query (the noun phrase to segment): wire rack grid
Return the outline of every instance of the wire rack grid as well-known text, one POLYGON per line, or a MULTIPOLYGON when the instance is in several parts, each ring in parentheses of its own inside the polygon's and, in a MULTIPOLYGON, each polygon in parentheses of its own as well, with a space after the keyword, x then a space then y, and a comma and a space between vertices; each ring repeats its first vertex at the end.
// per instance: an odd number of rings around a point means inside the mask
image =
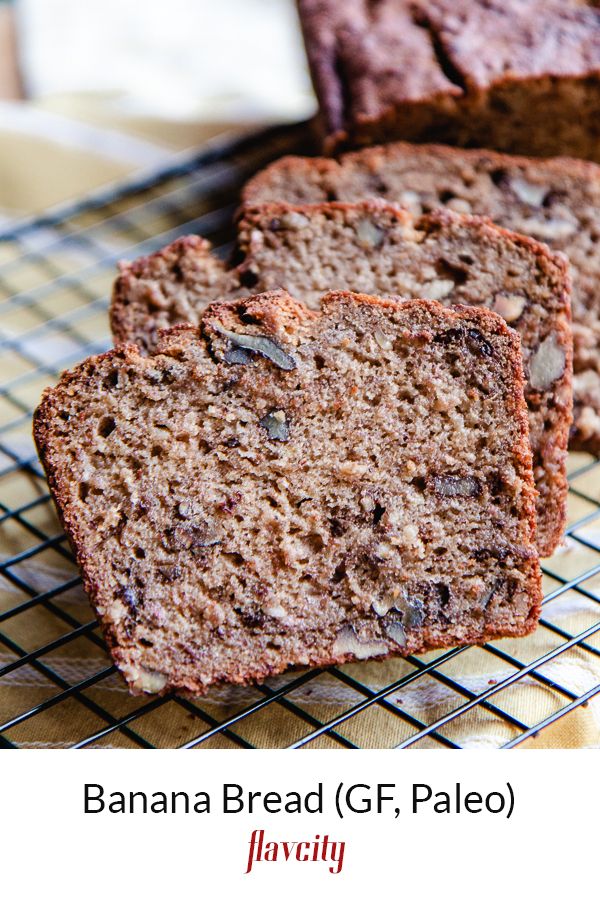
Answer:
POLYGON ((232 220, 241 184, 252 172, 283 153, 307 150, 306 127, 277 128, 218 145, 163 170, 0 232, 0 747, 126 747, 239 748, 266 747, 350 748, 363 747, 437 748, 541 746, 600 745, 600 487, 600 462, 577 453, 570 456, 569 524, 564 548, 544 565, 545 597, 541 626, 534 636, 397 660, 288 674, 259 687, 217 689, 203 699, 130 697, 107 654, 82 588, 69 546, 61 531, 31 439, 31 414, 45 386, 56 381, 62 370, 110 345, 106 303, 117 260, 151 252, 183 233, 200 232, 225 254, 230 247, 232 220))

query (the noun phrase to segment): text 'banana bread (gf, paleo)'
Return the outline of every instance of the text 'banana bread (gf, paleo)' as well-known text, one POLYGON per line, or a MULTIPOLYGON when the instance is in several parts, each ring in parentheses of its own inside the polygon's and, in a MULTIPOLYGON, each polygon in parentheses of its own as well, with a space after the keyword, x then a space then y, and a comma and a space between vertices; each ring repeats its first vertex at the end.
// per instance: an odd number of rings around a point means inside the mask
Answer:
POLYGON ((571 380, 572 358, 568 274, 565 260, 535 241, 510 233, 484 220, 443 211, 416 218, 403 210, 377 203, 333 204, 315 206, 265 205, 246 209, 239 224, 238 266, 228 269, 211 254, 209 244, 198 237, 183 238, 158 253, 124 266, 113 295, 112 322, 116 340, 153 347, 159 329, 183 322, 198 323, 208 302, 225 297, 281 288, 314 307, 328 288, 355 290, 382 296, 424 297, 448 304, 457 303, 494 307, 520 332, 524 357, 535 477, 538 490, 538 546, 542 555, 550 555, 562 537, 566 512, 566 451, 572 411, 571 380))
POLYGON ((327 152, 341 148, 398 139, 441 142, 466 146, 484 146, 499 150, 543 156, 566 154, 600 161, 600 9, 585 0, 333 0, 298 0, 309 64, 319 102, 327 152))
POLYGON ((488 217, 502 226, 543 241, 568 256, 572 275, 572 307, 574 346, 574 420, 570 447, 600 455, 600 167, 593 163, 564 158, 544 160, 506 155, 484 150, 462 150, 436 145, 417 145, 400 142, 343 155, 338 161, 328 158, 286 157, 272 164, 252 179, 245 188, 243 200, 253 205, 264 202, 317 203, 333 199, 348 202, 377 197, 403 205, 415 215, 442 207, 488 217))
POLYGON ((541 602, 540 569, 534 542, 534 490, 519 338, 493 311, 445 307, 433 301, 398 302, 335 292, 324 299, 322 313, 313 313, 286 295, 269 294, 210 307, 200 327, 181 326, 166 333, 150 357, 127 345, 86 361, 47 391, 35 417, 35 439, 57 504, 114 661, 134 691, 203 693, 213 684, 255 682, 293 666, 320 666, 526 634, 536 625, 541 602))

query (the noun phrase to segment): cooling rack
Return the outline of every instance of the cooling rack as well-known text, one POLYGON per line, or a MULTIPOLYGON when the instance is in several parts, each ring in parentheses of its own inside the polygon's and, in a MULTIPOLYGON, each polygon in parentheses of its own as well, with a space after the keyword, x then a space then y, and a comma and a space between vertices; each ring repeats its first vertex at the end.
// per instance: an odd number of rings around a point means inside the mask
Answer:
POLYGON ((107 315, 108 295, 117 260, 147 253, 184 233, 199 232, 227 253, 240 184, 259 167, 286 152, 305 152, 309 145, 307 125, 279 128, 217 144, 166 169, 110 189, 0 232, 0 747, 250 748, 257 747, 357 748, 432 748, 600 745, 600 462, 581 454, 570 454, 569 523, 564 547, 543 565, 545 596, 541 626, 534 636, 397 660, 286 674, 259 687, 223 687, 200 699, 131 697, 106 653, 70 551, 55 514, 31 438, 31 414, 45 386, 54 383, 63 369, 110 345, 107 315))

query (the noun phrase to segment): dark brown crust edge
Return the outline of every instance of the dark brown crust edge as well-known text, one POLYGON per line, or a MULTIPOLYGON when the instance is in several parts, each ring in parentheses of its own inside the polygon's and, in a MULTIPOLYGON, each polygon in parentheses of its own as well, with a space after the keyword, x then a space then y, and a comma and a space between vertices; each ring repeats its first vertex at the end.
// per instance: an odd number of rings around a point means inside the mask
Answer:
MULTIPOLYGON (((443 307, 435 301, 417 300, 405 301, 387 300, 344 292, 334 292, 323 297, 324 306, 337 298, 392 307, 406 301, 437 313, 443 309, 445 315, 456 320, 471 320, 495 333, 502 333, 510 338, 509 362, 512 370, 514 389, 509 398, 520 435, 515 451, 516 469, 524 484, 523 512, 532 552, 528 565, 527 592, 531 599, 529 616, 522 626, 500 630, 490 626, 479 632, 472 632, 458 642, 450 629, 445 640, 432 639, 424 632, 421 642, 375 658, 380 660, 454 646, 481 644, 494 638, 524 636, 535 630, 540 615, 542 598, 541 573, 534 541, 536 524, 535 495, 528 430, 528 417, 523 393, 524 381, 519 336, 510 330, 499 316, 488 310, 469 307, 443 307)), ((145 359, 136 345, 125 345, 86 360, 74 369, 64 373, 56 387, 46 389, 33 418, 33 436, 61 522, 75 554, 77 563, 82 573, 84 587, 100 624, 109 651, 118 669, 127 659, 119 646, 112 622, 98 612, 104 594, 102 579, 86 547, 74 510, 69 507, 65 476, 61 474, 52 448, 52 419, 57 412, 62 394, 85 382, 90 370, 104 361, 121 360, 137 364, 145 359)), ((259 683, 268 677, 297 667, 282 663, 280 667, 258 666, 252 671, 241 671, 232 676, 215 680, 209 685, 189 679, 167 681, 160 694, 172 692, 198 696, 207 693, 210 687, 223 683, 244 685, 259 683)), ((355 660, 351 654, 310 658, 310 667, 337 665, 355 660)), ((202 329, 189 326, 178 326, 163 332, 164 339, 187 333, 199 337, 202 329)), ((212 314, 218 314, 219 305, 213 305, 212 314)), ((223 310, 231 308, 231 304, 223 304, 223 310)))
MULTIPOLYGON (((332 157, 349 150, 401 139, 419 141, 443 140, 449 144, 456 143, 455 131, 462 123, 478 116, 482 97, 502 100, 502 92, 515 87, 534 87, 557 81, 562 84, 585 85, 600 79, 597 65, 575 73, 555 75, 550 71, 540 73, 507 71, 493 76, 487 86, 480 85, 470 77, 468 71, 456 72, 454 76, 447 77, 447 72, 440 67, 448 82, 447 87, 431 91, 415 98, 399 96, 377 106, 373 112, 353 115, 349 103, 355 79, 337 64, 338 45, 343 39, 345 28, 343 22, 334 22, 330 34, 326 34, 320 15, 308 2, 297 0, 301 31, 311 79, 318 104, 316 119, 324 153, 332 157)), ((422 9, 420 26, 427 28, 436 45, 440 37, 440 25, 422 9)), ((484 145, 480 134, 470 144, 484 145)), ((445 62, 452 62, 444 51, 445 62)))
POLYGON ((348 101, 350 89, 350 81, 339 65, 339 55, 340 32, 335 29, 329 40, 323 38, 321 17, 301 0, 297 0, 300 26, 313 89, 318 101, 318 110, 315 117, 316 131, 320 139, 324 153, 332 157, 345 150, 365 144, 384 141, 390 137, 386 132, 386 124, 396 120, 399 108, 406 128, 410 122, 420 123, 420 127, 412 126, 411 131, 416 130, 416 135, 405 133, 404 137, 417 138, 422 128, 429 132, 436 122, 438 128, 441 121, 454 122, 457 116, 458 104, 467 100, 464 88, 448 79, 445 73, 441 73, 446 85, 426 95, 414 98, 406 97, 397 103, 391 101, 372 115, 362 114, 354 119, 348 115, 348 101))

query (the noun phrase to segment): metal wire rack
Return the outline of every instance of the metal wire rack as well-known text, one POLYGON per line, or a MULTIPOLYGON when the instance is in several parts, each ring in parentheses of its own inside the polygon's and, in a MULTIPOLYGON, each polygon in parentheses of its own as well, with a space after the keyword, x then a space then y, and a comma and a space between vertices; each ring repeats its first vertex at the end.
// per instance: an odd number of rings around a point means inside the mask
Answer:
POLYGON ((600 745, 600 549, 600 462, 576 453, 570 457, 569 523, 565 547, 544 565, 545 599, 541 626, 533 637, 391 661, 288 674, 257 688, 221 688, 202 699, 130 697, 106 653, 70 551, 55 514, 31 439, 30 415, 46 385, 54 382, 62 369, 110 346, 106 300, 117 259, 148 253, 183 233, 198 232, 226 253, 240 185, 255 170, 280 154, 307 150, 307 129, 303 125, 276 129, 217 144, 170 167, 0 232, 0 747, 182 747, 187 748, 316 747, 514 747, 539 735, 536 746, 600 745))

